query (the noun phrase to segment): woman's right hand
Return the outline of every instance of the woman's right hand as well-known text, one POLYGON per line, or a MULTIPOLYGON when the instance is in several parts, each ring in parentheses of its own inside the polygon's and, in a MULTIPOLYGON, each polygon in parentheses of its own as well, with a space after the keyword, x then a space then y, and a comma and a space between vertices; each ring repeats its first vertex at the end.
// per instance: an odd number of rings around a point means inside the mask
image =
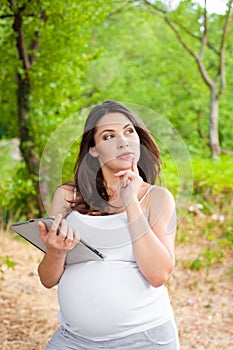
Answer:
POLYGON ((72 250, 76 246, 80 239, 78 233, 69 225, 65 219, 63 219, 61 214, 58 214, 55 218, 53 222, 49 231, 47 231, 46 224, 41 221, 39 221, 40 236, 46 247, 46 253, 50 252, 54 254, 62 255, 66 255, 68 251, 72 250))

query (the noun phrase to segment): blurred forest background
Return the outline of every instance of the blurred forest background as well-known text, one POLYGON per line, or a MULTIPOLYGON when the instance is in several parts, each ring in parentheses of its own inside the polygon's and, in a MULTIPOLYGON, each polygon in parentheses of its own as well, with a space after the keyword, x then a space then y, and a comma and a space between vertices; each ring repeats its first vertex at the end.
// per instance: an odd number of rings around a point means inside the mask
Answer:
MULTIPOLYGON (((227 264, 224 276, 233 277, 232 251, 233 243, 233 219, 232 215, 233 189, 233 43, 233 19, 232 0, 225 2, 225 10, 220 13, 208 12, 204 5, 210 1, 203 1, 203 7, 199 2, 188 0, 179 1, 117 0, 80 0, 0 0, 0 68, 1 113, 0 120, 0 162, 1 166, 0 201, 1 234, 9 230, 10 223, 44 215, 44 209, 39 186, 39 175, 40 161, 45 147, 52 133, 70 117, 85 109, 109 99, 140 105, 153 111, 169 122, 182 138, 190 158, 192 173, 191 193, 185 216, 178 230, 177 244, 185 249, 188 245, 197 247, 189 257, 189 252, 182 253, 181 265, 188 271, 205 271, 207 277, 212 267, 227 264)), ((176 165, 165 151, 163 157, 165 164, 166 184, 176 195, 178 172, 176 165)), ((14 268, 14 258, 0 251, 0 270, 2 279, 6 269, 14 268)), ((75 151, 68 150, 65 165, 71 174, 75 151)), ((144 117, 145 124, 150 124, 153 112, 144 117)), ((79 137, 85 119, 79 116, 79 137)), ((51 158, 51 166, 57 160, 51 158)), ((64 168, 64 180, 67 175, 64 168)), ((58 148, 63 147, 62 141, 58 148)))

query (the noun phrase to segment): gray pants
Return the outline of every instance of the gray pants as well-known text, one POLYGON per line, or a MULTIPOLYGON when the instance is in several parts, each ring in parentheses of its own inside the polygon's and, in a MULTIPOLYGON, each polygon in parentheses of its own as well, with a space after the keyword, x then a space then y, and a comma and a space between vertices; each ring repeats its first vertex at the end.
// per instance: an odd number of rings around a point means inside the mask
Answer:
POLYGON ((55 333, 52 338, 47 345, 46 350, 113 350, 111 349, 120 350, 178 350, 180 349, 176 326, 172 319, 164 324, 147 330, 143 332, 138 333, 121 338, 105 341, 93 341, 76 335, 70 332, 61 326, 55 333))

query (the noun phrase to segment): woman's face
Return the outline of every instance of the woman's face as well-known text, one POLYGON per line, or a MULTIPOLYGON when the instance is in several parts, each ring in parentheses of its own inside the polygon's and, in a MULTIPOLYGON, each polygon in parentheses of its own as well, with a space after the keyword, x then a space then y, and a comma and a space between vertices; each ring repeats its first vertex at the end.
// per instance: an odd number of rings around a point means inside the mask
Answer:
POLYGON ((123 114, 118 113, 110 113, 105 115, 101 118, 97 124, 96 128, 96 132, 94 136, 95 147, 91 147, 89 151, 92 156, 98 157, 101 167, 107 167, 115 171, 129 169, 132 167, 132 163, 133 161, 137 163, 140 157, 140 142, 139 137, 133 125, 129 119, 123 114))

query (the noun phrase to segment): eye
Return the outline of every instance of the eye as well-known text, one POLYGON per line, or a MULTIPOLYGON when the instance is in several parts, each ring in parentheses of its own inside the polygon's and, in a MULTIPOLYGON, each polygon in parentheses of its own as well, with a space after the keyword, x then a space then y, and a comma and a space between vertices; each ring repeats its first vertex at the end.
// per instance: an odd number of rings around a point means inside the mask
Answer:
POLYGON ((125 132, 125 134, 129 135, 130 134, 134 133, 134 129, 130 127, 131 128, 128 128, 125 132))
POLYGON ((109 140, 113 137, 115 136, 112 134, 107 134, 103 136, 103 140, 106 140, 104 141, 109 140))

